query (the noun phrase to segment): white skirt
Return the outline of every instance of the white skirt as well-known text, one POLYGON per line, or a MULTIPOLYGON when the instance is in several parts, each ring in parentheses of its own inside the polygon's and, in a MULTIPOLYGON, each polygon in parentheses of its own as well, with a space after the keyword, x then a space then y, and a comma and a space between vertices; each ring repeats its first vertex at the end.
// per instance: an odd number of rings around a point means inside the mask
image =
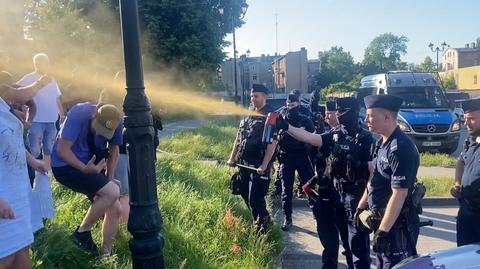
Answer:
POLYGON ((34 187, 32 193, 32 228, 34 233, 43 227, 43 218, 52 219, 55 217, 54 201, 53 200, 51 187, 50 176, 39 173, 37 173, 34 182, 34 187))

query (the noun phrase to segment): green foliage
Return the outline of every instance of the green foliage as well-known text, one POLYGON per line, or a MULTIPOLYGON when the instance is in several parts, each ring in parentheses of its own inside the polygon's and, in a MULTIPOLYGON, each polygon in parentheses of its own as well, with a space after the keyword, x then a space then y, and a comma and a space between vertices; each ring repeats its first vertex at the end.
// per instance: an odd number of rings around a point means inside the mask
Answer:
POLYGON ((432 57, 427 56, 424 61, 424 62, 419 65, 419 71, 428 72, 432 72, 437 71, 436 65, 431 58, 432 57))
MULTIPOLYGON (((164 255, 166 268, 233 268, 274 268, 272 259, 280 250, 281 232, 277 224, 272 228, 271 232, 264 236, 257 237, 251 228, 251 215, 240 196, 232 196, 228 188, 229 178, 233 172, 232 168, 197 161, 187 155, 178 156, 160 156, 157 165, 157 191, 164 224, 162 234, 165 240, 164 255), (227 208, 231 208, 234 221, 225 221, 227 208)), ((131 268, 128 246, 129 235, 124 225, 122 225, 114 245, 114 255, 106 259, 97 259, 82 252, 69 240, 69 235, 81 221, 89 205, 84 196, 71 192, 55 182, 53 188, 57 211, 57 218, 47 223, 47 229, 36 236, 33 256, 35 268, 83 269, 92 268, 106 269, 115 268, 122 269, 131 268)), ((234 128, 233 120, 218 120, 209 123, 209 128, 199 130, 196 134, 204 137, 197 141, 205 141, 224 136, 233 141, 231 130, 226 127, 234 128)), ((197 153, 202 158, 216 156, 217 152, 213 147, 211 152, 204 150, 204 155, 197 153)), ((100 242, 100 226, 98 223, 94 230, 94 241, 100 242)), ((191 146, 195 144, 181 136, 180 140, 191 146)), ((175 142, 174 138, 167 141, 175 142)))
POLYGON ((366 75, 394 70, 407 69, 407 64, 401 61, 401 57, 407 53, 407 46, 408 38, 404 36, 397 36, 391 33, 385 33, 373 39, 366 49, 365 51, 364 58, 362 65, 363 74, 366 75))
POLYGON ((197 69, 216 70, 225 56, 221 49, 227 44, 223 41, 226 33, 230 33, 234 27, 239 27, 243 22, 240 18, 242 6, 246 5, 245 0, 234 1, 228 0, 213 1, 205 0, 188 0, 184 1, 168 0, 147 0, 139 2, 139 6, 142 23, 146 32, 146 46, 154 58, 168 64, 176 64, 186 70, 197 69), (224 15, 219 11, 222 7, 224 15))
POLYGON ((454 75, 453 73, 449 73, 442 78, 442 83, 445 90, 446 90, 458 89, 455 79, 454 75))
POLYGON ((353 58, 350 53, 351 52, 344 51, 342 47, 338 47, 334 46, 328 51, 324 53, 321 60, 322 62, 321 71, 316 77, 316 82, 319 88, 323 88, 333 83, 342 82, 348 82, 352 80, 355 76, 356 68, 353 58))
POLYGON ((421 153, 420 158, 420 164, 423 166, 428 166, 449 167, 455 167, 456 163, 457 163, 457 159, 447 154, 439 154, 425 153, 421 153))

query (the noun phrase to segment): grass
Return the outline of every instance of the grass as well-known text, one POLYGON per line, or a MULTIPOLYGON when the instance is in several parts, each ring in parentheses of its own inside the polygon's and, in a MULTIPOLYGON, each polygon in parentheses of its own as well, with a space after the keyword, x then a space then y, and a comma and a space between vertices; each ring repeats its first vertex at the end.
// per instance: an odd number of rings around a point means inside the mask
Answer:
POLYGON ((427 190, 426 195, 428 197, 450 197, 450 189, 453 183, 453 179, 450 177, 422 177, 418 179, 420 180, 419 181, 425 184, 427 190))
POLYGON ((191 156, 193 158, 210 158, 220 160, 227 160, 231 151, 240 120, 233 117, 219 119, 210 121, 206 124, 200 127, 182 132, 172 138, 162 140, 160 144, 160 149, 170 152, 176 153, 180 153, 183 155, 191 156))
MULTIPOLYGON (((225 166, 209 164, 194 159, 199 156, 203 158, 224 158, 229 151, 216 146, 203 146, 199 144, 218 139, 230 148, 236 129, 234 120, 218 120, 198 129, 186 132, 169 140, 173 145, 169 149, 180 152, 184 148, 189 149, 188 154, 179 156, 170 155, 159 158, 157 165, 157 192, 159 199, 159 204, 163 219, 163 228, 161 232, 165 240, 163 254, 166 268, 204 268, 208 269, 219 268, 274 268, 273 259, 280 250, 281 232, 277 224, 267 235, 256 237, 251 227, 252 221, 249 211, 240 197, 231 195, 228 187, 229 177, 234 170, 225 166), (231 217, 226 217, 226 211, 231 208, 231 217), (195 143, 190 139, 191 135, 195 136, 195 143)), ((114 250, 115 255, 106 259, 97 259, 86 254, 80 250, 70 241, 69 236, 81 221, 88 207, 89 203, 83 195, 75 194, 54 182, 53 189, 57 212, 57 218, 47 222, 45 230, 37 234, 34 246, 33 259, 35 268, 69 269, 106 268, 122 269, 131 268, 131 263, 128 243, 130 236, 123 224, 115 241, 114 250)), ((100 242, 100 222, 93 230, 94 241, 100 242)))
POLYGON ((425 166, 430 166, 449 167, 455 167, 457 160, 457 159, 449 155, 445 154, 444 154, 443 154, 421 153, 420 158, 420 165, 425 166))

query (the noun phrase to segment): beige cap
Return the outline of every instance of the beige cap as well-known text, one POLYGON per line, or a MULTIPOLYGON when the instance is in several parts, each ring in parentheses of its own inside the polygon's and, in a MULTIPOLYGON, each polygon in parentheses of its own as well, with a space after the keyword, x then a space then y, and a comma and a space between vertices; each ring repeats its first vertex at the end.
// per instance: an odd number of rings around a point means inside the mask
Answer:
POLYGON ((108 104, 98 107, 97 113, 93 121, 92 126, 97 134, 105 137, 110 140, 113 136, 117 127, 119 126, 121 119, 121 114, 119 110, 115 106, 108 104))

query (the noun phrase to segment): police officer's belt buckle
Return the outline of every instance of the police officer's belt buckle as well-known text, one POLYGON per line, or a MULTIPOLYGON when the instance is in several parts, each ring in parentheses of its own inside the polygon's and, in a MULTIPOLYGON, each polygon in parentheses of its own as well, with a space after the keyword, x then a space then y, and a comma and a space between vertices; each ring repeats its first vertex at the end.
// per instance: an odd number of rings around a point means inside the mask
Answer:
POLYGON ((233 195, 240 195, 241 193, 241 178, 239 172, 235 172, 232 176, 230 182, 230 188, 233 195))
POLYGON ((371 232, 376 231, 380 225, 381 219, 381 217, 379 213, 372 210, 364 210, 361 214, 360 212, 359 218, 362 224, 371 232))

